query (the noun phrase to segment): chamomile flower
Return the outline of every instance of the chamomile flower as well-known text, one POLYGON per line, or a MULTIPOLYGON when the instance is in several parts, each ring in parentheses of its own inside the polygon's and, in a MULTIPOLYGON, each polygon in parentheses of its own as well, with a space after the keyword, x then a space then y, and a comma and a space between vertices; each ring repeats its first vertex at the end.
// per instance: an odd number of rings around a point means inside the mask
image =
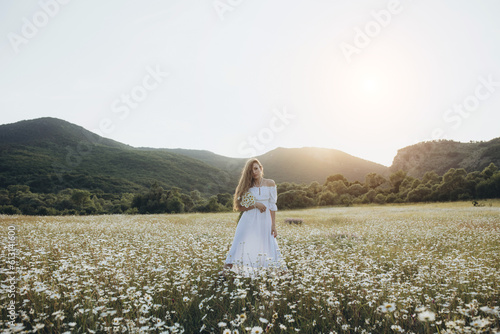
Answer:
POLYGON ((263 332, 263 331, 262 327, 258 326, 254 326, 251 330, 251 334, 262 334, 263 332))
POLYGON ((246 313, 242 313, 238 315, 238 319, 242 324, 247 318, 247 317, 246 313))
POLYGON ((392 312, 396 309, 396 305, 393 303, 384 303, 384 304, 379 306, 378 308, 381 312, 385 313, 388 312, 392 312))
POLYGON ((427 322, 431 322, 435 320, 435 313, 431 311, 426 310, 418 314, 418 318, 420 321, 427 322))

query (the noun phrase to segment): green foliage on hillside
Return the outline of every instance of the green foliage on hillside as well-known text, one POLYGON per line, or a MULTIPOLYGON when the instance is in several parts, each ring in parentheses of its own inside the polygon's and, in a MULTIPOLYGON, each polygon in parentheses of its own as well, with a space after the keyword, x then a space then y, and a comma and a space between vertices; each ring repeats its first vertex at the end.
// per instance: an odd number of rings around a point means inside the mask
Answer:
MULTIPOLYGON (((68 188, 115 194, 145 192, 151 183, 156 182, 165 189, 177 187, 189 192, 197 189, 205 196, 211 196, 226 192, 232 192, 236 186, 246 159, 224 157, 205 150, 135 148, 97 135, 79 126, 54 118, 42 118, 0 126, 0 188, 21 184, 28 185, 34 193, 56 193, 68 188)), ((292 181, 302 183, 307 183, 325 178, 333 172, 342 173, 350 180, 363 180, 366 173, 375 172, 383 175, 387 174, 387 167, 352 156, 340 151, 330 149, 310 148, 291 149, 279 148, 258 157, 265 166, 265 174, 270 175, 278 182, 292 181)))
POLYGON ((147 190, 150 184, 155 181, 165 188, 178 187, 187 191, 198 190, 207 195, 215 195, 221 192, 232 191, 235 181, 228 173, 196 159, 183 155, 156 149, 145 150, 132 148, 126 145, 103 138, 73 124, 55 119, 43 119, 21 122, 0 126, 0 188, 6 188, 10 185, 24 184, 29 186, 32 191, 39 193, 55 193, 68 188, 84 189, 90 191, 114 194, 133 193, 147 190))
MULTIPOLYGON (((378 204, 467 200, 476 200, 500 197, 500 170, 492 163, 482 171, 468 173, 463 169, 450 168, 442 177, 432 171, 427 173, 421 178, 415 178, 402 171, 391 174, 388 179, 376 173, 367 173, 364 184, 358 181, 350 182, 341 174, 330 175, 323 185, 313 181, 310 185, 283 182, 277 185, 278 195, 277 205, 280 210, 304 208, 316 206, 324 206, 362 204, 374 203, 378 204)), ((229 193, 222 193, 206 197, 196 190, 186 193, 176 186, 166 190, 157 182, 153 182, 147 191, 135 194, 127 193, 121 195, 109 194, 78 189, 66 189, 54 194, 42 194, 32 193, 27 185, 12 185, 0 191, 0 214, 52 215, 63 214, 84 214, 139 213, 144 214, 198 212, 218 212, 231 211, 233 195, 229 193)))
POLYGON ((451 168, 462 168, 468 172, 484 170, 491 162, 500 167, 500 137, 486 142, 477 142, 463 143, 450 140, 443 140, 423 142, 400 149, 397 154, 390 169, 393 172, 402 170, 414 177, 422 177, 427 171, 434 171, 441 176, 451 168))
POLYGON ((491 163, 482 172, 476 171, 468 173, 463 169, 450 168, 444 175, 440 176, 434 171, 426 172, 422 178, 416 178, 403 171, 398 171, 390 175, 387 179, 375 173, 366 174, 365 183, 355 182, 349 182, 343 175, 339 174, 329 176, 323 186, 314 181, 311 185, 300 184, 282 183, 278 185, 278 207, 284 209, 293 209, 314 206, 322 206, 362 204, 374 203, 378 204, 393 203, 433 202, 442 201, 475 200, 500 197, 500 172, 495 164, 491 163))
MULTIPOLYGON (((73 124, 51 117, 0 126, 0 213, 9 214, 46 215, 70 214, 215 212, 232 210, 232 196, 242 168, 246 159, 227 158, 207 151, 196 150, 135 148, 101 137, 73 124)), ((421 143, 399 151, 390 174, 387 167, 357 158, 336 150, 314 148, 288 149, 280 148, 258 157, 264 166, 265 176, 270 175, 278 184, 278 207, 282 209, 304 208, 314 206, 347 205, 362 203, 392 203, 434 201, 476 200, 500 197, 500 173, 495 166, 500 165, 500 138, 487 142, 465 144, 449 141, 421 143), (314 180, 326 180, 323 185, 314 180)))
POLYGON ((0 214, 49 215, 83 215, 106 214, 132 214, 139 213, 144 214, 167 213, 202 212, 223 212, 232 210, 232 195, 228 193, 223 193, 204 198, 197 189, 189 194, 182 193, 180 188, 174 187, 170 189, 164 189, 155 181, 148 190, 140 193, 109 194, 78 189, 65 189, 55 194, 33 193, 27 185, 12 185, 5 189, 0 189, 0 214))

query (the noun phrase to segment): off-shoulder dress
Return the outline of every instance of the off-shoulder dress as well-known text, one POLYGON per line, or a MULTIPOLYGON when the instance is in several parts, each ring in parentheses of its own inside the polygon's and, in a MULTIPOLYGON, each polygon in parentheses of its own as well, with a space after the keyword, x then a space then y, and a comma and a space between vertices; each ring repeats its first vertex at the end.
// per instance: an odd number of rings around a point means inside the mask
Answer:
POLYGON ((247 277, 254 277, 260 274, 261 269, 270 270, 276 272, 287 270, 286 265, 281 255, 276 238, 271 233, 272 220, 270 211, 277 211, 277 190, 275 185, 271 186, 251 187, 249 190, 255 198, 255 201, 262 203, 266 206, 266 210, 262 212, 258 209, 253 209, 243 212, 238 222, 233 241, 225 262, 227 264, 233 264, 231 270, 237 274, 247 277))

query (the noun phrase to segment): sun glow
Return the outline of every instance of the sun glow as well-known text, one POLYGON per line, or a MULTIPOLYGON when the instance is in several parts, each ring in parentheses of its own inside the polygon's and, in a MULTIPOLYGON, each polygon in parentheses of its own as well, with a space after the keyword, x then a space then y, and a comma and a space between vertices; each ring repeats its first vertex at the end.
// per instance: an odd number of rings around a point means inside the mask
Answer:
POLYGON ((415 84, 418 80, 419 75, 412 56, 401 51, 397 52, 392 49, 384 52, 377 57, 366 59, 361 59, 356 66, 346 68, 342 89, 344 92, 335 103, 348 110, 351 120, 361 121, 371 127, 375 126, 374 122, 381 127, 392 126, 387 123, 395 119, 403 110, 407 110, 412 107, 418 90, 415 84))
MULTIPOLYGON (((310 137, 321 143, 329 143, 329 147, 336 148, 362 156, 371 156, 373 161, 383 161, 377 158, 378 152, 385 152, 391 147, 384 164, 390 165, 397 148, 396 139, 405 137, 410 123, 408 119, 414 116, 408 112, 418 108, 423 97, 421 83, 425 81, 426 71, 422 70, 419 54, 410 52, 388 42, 382 47, 370 49, 370 55, 366 54, 350 64, 346 63, 344 59, 334 60, 326 53, 319 56, 311 66, 305 92, 303 85, 297 86, 296 95, 307 93, 307 103, 296 106, 297 110, 312 110, 322 121, 309 116, 303 116, 303 121, 308 123, 310 137), (374 143, 380 143, 379 147, 374 143)), ((302 123, 302 128, 307 127, 302 123)))
POLYGON ((379 91, 380 87, 379 79, 378 81, 377 78, 371 77, 367 77, 369 78, 365 78, 362 82, 362 89, 365 93, 370 94, 375 94, 379 91))
POLYGON ((368 69, 361 70, 353 75, 351 85, 351 93, 358 96, 358 101, 365 105, 368 103, 373 108, 373 103, 377 104, 385 104, 395 97, 388 92, 393 84, 393 79, 389 73, 384 73, 372 68, 366 68, 368 69))

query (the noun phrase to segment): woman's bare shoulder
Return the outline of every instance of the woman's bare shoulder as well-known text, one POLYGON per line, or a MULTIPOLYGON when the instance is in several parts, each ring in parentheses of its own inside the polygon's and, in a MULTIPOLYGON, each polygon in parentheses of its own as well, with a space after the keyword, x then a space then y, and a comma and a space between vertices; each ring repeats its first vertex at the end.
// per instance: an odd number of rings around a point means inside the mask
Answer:
POLYGON ((270 179, 264 179, 266 187, 267 186, 274 186, 276 185, 274 180, 270 179))

